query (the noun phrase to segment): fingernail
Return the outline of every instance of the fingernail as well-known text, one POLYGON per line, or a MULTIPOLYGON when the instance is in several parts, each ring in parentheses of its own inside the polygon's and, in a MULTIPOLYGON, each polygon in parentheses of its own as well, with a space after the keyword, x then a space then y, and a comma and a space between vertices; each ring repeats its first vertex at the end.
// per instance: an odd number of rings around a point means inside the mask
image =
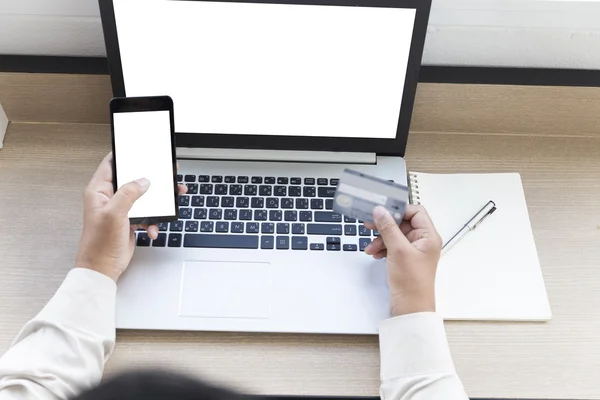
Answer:
POLYGON ((144 178, 141 178, 137 180, 137 183, 144 189, 148 189, 150 185, 150 181, 148 179, 144 178))

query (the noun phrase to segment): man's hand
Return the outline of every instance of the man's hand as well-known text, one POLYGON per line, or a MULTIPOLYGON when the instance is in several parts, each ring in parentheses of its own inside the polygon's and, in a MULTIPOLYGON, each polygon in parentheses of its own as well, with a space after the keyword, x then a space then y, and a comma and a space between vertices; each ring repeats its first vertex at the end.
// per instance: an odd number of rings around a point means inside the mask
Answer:
MULTIPOLYGON (((76 267, 95 270, 117 281, 128 265, 133 255, 135 247, 135 230, 139 228, 145 228, 150 238, 155 239, 159 233, 156 225, 146 226, 130 225, 129 219, 127 215, 133 205, 147 190, 151 183, 147 179, 142 178, 124 185, 115 194, 113 188, 112 153, 109 153, 101 163, 84 192, 84 222, 82 236, 76 262, 76 267)), ((187 193, 187 187, 179 184, 179 194, 187 193)))
POLYGON ((376 226, 366 224, 369 229, 377 229, 380 233, 380 237, 376 238, 364 251, 368 254, 377 259, 387 258, 388 278, 390 292, 390 304, 392 316, 421 312, 435 312, 435 280, 437 265, 441 254, 442 240, 425 209, 421 206, 408 205, 404 216, 404 220, 399 227, 386 209, 382 207, 375 208, 373 215, 376 226))

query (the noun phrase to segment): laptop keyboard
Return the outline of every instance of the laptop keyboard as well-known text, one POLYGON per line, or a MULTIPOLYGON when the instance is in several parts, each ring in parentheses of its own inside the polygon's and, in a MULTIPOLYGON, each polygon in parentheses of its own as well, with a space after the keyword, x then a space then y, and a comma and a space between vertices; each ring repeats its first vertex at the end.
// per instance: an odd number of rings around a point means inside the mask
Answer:
POLYGON ((179 197, 179 221, 159 224, 159 234, 157 240, 151 240, 145 231, 137 231, 137 247, 176 247, 315 251, 337 251, 352 252, 363 251, 378 233, 365 228, 361 222, 333 212, 333 199, 338 181, 334 178, 313 178, 258 176, 178 175, 178 181, 187 185, 188 193, 179 197))

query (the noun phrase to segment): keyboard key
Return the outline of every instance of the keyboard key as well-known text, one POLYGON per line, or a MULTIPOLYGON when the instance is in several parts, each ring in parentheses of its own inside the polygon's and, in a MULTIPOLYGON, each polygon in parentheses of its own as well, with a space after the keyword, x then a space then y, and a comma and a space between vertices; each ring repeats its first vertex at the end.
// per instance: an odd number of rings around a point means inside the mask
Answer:
POLYGON ((258 249, 259 241, 259 236, 255 235, 221 235, 187 234, 184 238, 184 247, 207 248, 220 248, 253 249, 258 249))
POLYGON ((219 202, 219 197, 215 196, 208 196, 206 199, 206 206, 209 207, 219 207, 220 201, 219 202))
POLYGON ((292 224, 292 234, 297 235, 301 235, 305 234, 305 225, 301 223, 296 223, 292 224))
POLYGON ((182 237, 183 235, 179 233, 170 233, 168 239, 168 247, 181 247, 182 243, 182 237))
POLYGON ((201 221, 200 230, 202 232, 213 232, 214 228, 214 222, 212 221, 203 221, 202 223, 201 221))
POLYGON ((179 183, 183 182, 184 177, 182 176, 184 175, 178 174, 177 176, 177 180, 179 183))
POLYGON ((365 227, 361 225, 358 229, 359 235, 360 236, 371 236, 371 230, 370 230, 365 227))
POLYGON ((166 233, 159 233, 156 239, 154 241, 153 239, 152 246, 155 247, 165 247, 166 245, 167 236, 166 233))
POLYGON ((315 185, 315 179, 313 178, 305 178, 304 180, 304 184, 307 185, 315 185))
POLYGON ((280 197, 285 197, 287 194, 287 187, 285 186, 275 186, 274 189, 274 195, 280 197))
POLYGON ((294 200, 290 198, 283 198, 285 199, 281 199, 281 208, 284 209, 290 209, 294 208, 294 200))
POLYGON ((261 232, 264 234, 270 234, 274 233, 275 229, 275 227, 274 223, 269 223, 265 222, 261 224, 261 232))
POLYGON ((203 220, 207 218, 207 216, 208 210, 205 208, 196 208, 194 211, 194 219, 199 220, 203 220))
POLYGON ((290 186, 288 195, 292 197, 300 197, 302 194, 302 188, 299 186, 290 186))
POLYGON ((322 186, 327 186, 328 184, 328 179, 326 178, 321 178, 317 179, 317 185, 322 186))
POLYGON ((192 209, 190 208, 179 208, 179 219, 191 219, 192 215, 192 209))
POLYGON ((282 219, 282 211, 278 210, 271 210, 269 213, 269 220, 272 221, 281 221, 282 219))
POLYGON ((297 221, 298 215, 296 214, 298 214, 296 210, 288 210, 290 211, 285 211, 285 221, 297 221))
POLYGON ((199 224, 198 221, 190 220, 192 221, 186 221, 185 226, 185 232, 197 232, 199 228, 199 224))
POLYGON ((277 234, 283 235, 284 234, 289 234, 290 232, 290 225, 287 223, 278 223, 277 226, 277 234))
POLYGON ((229 222, 217 222, 216 225, 215 231, 219 233, 228 233, 229 229, 229 222))
POLYGON ((259 195, 262 196, 272 196, 272 186, 268 185, 261 185, 259 188, 259 195))
POLYGON ((228 191, 228 185, 224 184, 216 184, 214 190, 214 194, 219 195, 226 195, 228 191))
POLYGON ((184 181, 187 182, 195 182, 196 180, 196 176, 194 175, 185 175, 184 181))
POLYGON ((235 198, 230 196, 225 196, 221 198, 221 207, 226 208, 230 208, 234 207, 235 202, 235 198))
POLYGON ((343 230, 341 224, 307 224, 307 235, 342 235, 343 230))
POLYGON ((296 237, 292 237, 291 244, 292 250, 307 250, 308 248, 308 238, 306 237, 302 237, 294 236, 296 237))
POLYGON ((210 195, 213 194, 213 185, 211 184, 201 184, 200 187, 200 194, 206 194, 210 195))
POLYGON ((376 230, 374 230, 373 233, 374 236, 380 236, 380 232, 376 230))
POLYGON ((192 206, 197 207, 203 207, 205 204, 205 197, 203 196, 193 196, 192 199, 192 206))
POLYGON ((224 220, 237 220, 238 210, 234 209, 226 209, 224 213, 224 220))
POLYGON ((259 224, 255 222, 250 222, 246 223, 246 233, 259 233, 259 224))
POLYGON ((340 251, 341 249, 341 245, 339 244, 327 244, 326 248, 327 248, 328 251, 340 251))
POLYGON ((264 198, 262 197, 253 197, 251 200, 251 207, 254 208, 264 208, 264 198))
POLYGON ((239 210, 239 219, 242 220, 252 220, 252 210, 242 209, 243 210, 239 210))
POLYGON ((244 188, 244 195, 247 196, 253 196, 257 195, 258 187, 255 185, 245 185, 244 188))
POLYGON ((198 178, 198 182, 204 183, 209 182, 210 182, 210 177, 207 175, 200 175, 198 178))
POLYGON ((349 251, 356 252, 358 250, 357 245, 353 244, 347 244, 343 245, 343 251, 349 251))
POLYGON ((294 177, 290 179, 290 184, 293 185, 301 185, 302 183, 302 179, 298 177, 294 177))
POLYGON ((326 243, 329 244, 341 244, 341 238, 339 237, 327 237, 326 239, 326 243))
POLYGON ((277 198, 267 198, 266 203, 266 207, 269 208, 279 208, 279 199, 277 198))
POLYGON ((328 210, 333 210, 333 199, 327 199, 325 203, 325 208, 328 210))
POLYGON ((194 183, 188 183, 187 185, 188 189, 187 193, 190 194, 198 194, 198 184, 194 183))
POLYGON ((250 201, 249 197, 237 197, 236 202, 236 207, 239 208, 248 208, 249 206, 249 201, 250 201))
POLYGON ((310 203, 311 205, 311 209, 317 209, 319 210, 324 208, 324 204, 323 199, 311 199, 310 203))
POLYGON ((299 220, 305 222, 312 222, 312 211, 300 211, 300 216, 299 220))
POLYGON ((254 213, 254 220, 257 221, 266 221, 267 219, 267 210, 255 210, 254 213))
POLYGON ((315 222, 341 222, 342 218, 341 214, 331 212, 321 211, 315 211, 314 214, 314 218, 315 222))
POLYGON ((344 216, 344 222, 347 223, 356 223, 356 219, 355 218, 347 217, 349 216, 344 216))
POLYGON ((139 232, 137 236, 137 246, 143 247, 147 247, 150 246, 151 239, 149 237, 146 232, 139 232))
POLYGON ((330 181, 330 185, 333 186, 337 186, 339 182, 339 179, 331 179, 330 181))
POLYGON ((371 243, 371 240, 368 238, 360 238, 359 241, 359 249, 360 251, 364 251, 367 246, 371 243))
POLYGON ((287 236, 277 236, 276 241, 276 249, 281 250, 288 250, 289 248, 289 237, 287 236))
POLYGON ((328 198, 332 198, 335 196, 336 188, 334 187, 319 187, 318 190, 318 196, 321 197, 328 198))
POLYGON ((232 222, 231 225, 231 233, 243 233, 244 231, 244 223, 242 222, 232 222))
POLYGON ((303 196, 306 197, 316 197, 316 187, 312 186, 305 186, 303 189, 303 196))
POLYGON ((344 234, 347 236, 356 236, 357 234, 357 229, 355 225, 345 225, 344 230, 344 234))
POLYGON ((236 177, 234 176, 226 176, 224 180, 225 183, 235 183, 236 181, 236 177))
POLYGON ((251 183, 256 184, 262 184, 263 182, 263 178, 259 176, 255 176, 251 178, 251 183))
POLYGON ((169 223, 158 223, 158 227, 159 231, 167 231, 169 227, 169 223))
POLYGON ((274 249, 274 243, 275 239, 274 236, 262 236, 261 239, 261 249, 274 249))
POLYGON ((221 176, 215 175, 214 177, 213 175, 211 181, 214 183, 222 183, 223 181, 223 177, 221 176))
POLYGON ((230 185, 229 192, 230 195, 237 196, 242 195, 243 191, 243 186, 241 185, 230 185))
POLYGON ((170 223, 170 231, 175 232, 181 232, 183 229, 184 222, 182 221, 175 221, 170 223))
POLYGON ((308 203, 309 205, 308 199, 304 198, 300 198, 296 199, 296 209, 308 209, 308 203))
POLYGON ((208 215, 210 220, 218 220, 222 219, 222 210, 220 209, 210 209, 208 215))
POLYGON ((246 184, 250 181, 249 180, 248 176, 238 176, 237 181, 237 183, 246 184))
POLYGON ((324 244, 318 243, 312 243, 310 246, 310 250, 319 251, 323 251, 325 248, 324 244))
POLYGON ((277 184, 282 185, 287 185, 289 181, 290 180, 286 177, 279 177, 277 180, 277 184))
POLYGON ((265 177, 264 182, 266 184, 271 184, 271 185, 276 183, 276 178, 274 177, 265 177))
POLYGON ((190 196, 185 195, 181 195, 179 196, 178 197, 178 205, 186 207, 190 205, 190 196))

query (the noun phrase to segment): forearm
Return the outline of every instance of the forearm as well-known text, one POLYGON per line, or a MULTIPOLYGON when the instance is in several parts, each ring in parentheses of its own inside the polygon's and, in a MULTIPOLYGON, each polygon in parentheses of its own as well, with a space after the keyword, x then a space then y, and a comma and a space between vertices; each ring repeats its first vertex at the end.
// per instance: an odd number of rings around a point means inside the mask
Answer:
POLYGON ((440 316, 434 313, 419 313, 406 315, 384 321, 380 328, 381 374, 381 396, 383 400, 433 400, 437 399, 452 400, 463 400, 468 399, 461 382, 456 373, 449 349, 442 320, 440 316))
POLYGON ((110 278, 93 271, 81 269, 73 269, 54 296, 37 316, 26 324, 6 353, 0 359, 0 400, 11 399, 63 399, 72 397, 82 391, 99 383, 102 375, 104 363, 112 351, 115 343, 115 307, 116 285, 110 278))

